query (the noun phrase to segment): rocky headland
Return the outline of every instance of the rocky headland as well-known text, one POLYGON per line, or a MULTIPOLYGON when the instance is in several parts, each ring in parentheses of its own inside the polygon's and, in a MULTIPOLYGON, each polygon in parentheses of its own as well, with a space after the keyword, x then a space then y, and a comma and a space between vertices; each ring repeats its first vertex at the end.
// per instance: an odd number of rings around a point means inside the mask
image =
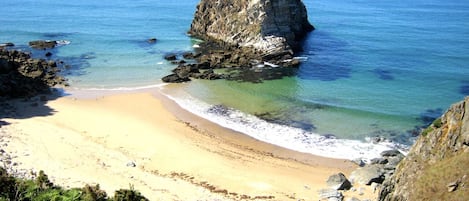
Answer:
MULTIPOLYGON (((243 71, 250 69, 258 73, 270 69, 280 67, 296 67, 301 61, 294 57, 295 52, 301 50, 301 41, 308 32, 315 29, 309 22, 306 9, 301 0, 279 1, 281 0, 217 1, 201 0, 198 5, 189 33, 193 37, 204 40, 196 49, 192 57, 196 63, 176 62, 180 65, 174 70, 173 74, 162 79, 166 82, 182 82, 190 80, 190 78, 209 79, 232 78, 232 74, 218 75, 210 71, 205 74, 210 76, 200 76, 200 70, 224 68, 237 69, 243 71)), ((268 80, 273 78, 272 74, 282 74, 278 70, 273 73, 267 73, 268 80)))
POLYGON ((469 188, 468 190, 469 179, 469 96, 465 100, 451 106, 444 115, 437 119, 426 129, 422 131, 420 136, 410 150, 408 154, 398 165, 392 176, 386 178, 381 189, 379 197, 380 201, 432 200, 467 200, 469 197, 469 188))

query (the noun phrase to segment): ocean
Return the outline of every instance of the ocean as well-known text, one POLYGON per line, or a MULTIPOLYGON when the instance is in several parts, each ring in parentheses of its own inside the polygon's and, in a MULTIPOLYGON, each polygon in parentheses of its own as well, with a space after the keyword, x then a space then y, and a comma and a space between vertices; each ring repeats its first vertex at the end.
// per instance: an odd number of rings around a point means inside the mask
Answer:
MULTIPOLYGON (((382 150, 396 148, 404 150, 412 144, 419 129, 438 117, 453 103, 463 99, 469 92, 469 2, 461 0, 374 1, 366 0, 343 1, 335 0, 304 0, 311 22, 317 29, 307 36, 303 45, 303 51, 297 54, 305 60, 292 76, 276 80, 265 80, 260 83, 221 80, 213 81, 197 80, 176 86, 168 96, 187 110, 221 125, 244 133, 261 140, 295 150, 329 157, 351 159, 376 157, 382 150)), ((0 43, 11 42, 19 49, 31 51, 27 45, 31 40, 67 40, 71 43, 51 50, 53 59, 62 60, 71 66, 64 72, 73 90, 128 90, 141 88, 164 87, 160 79, 176 67, 163 59, 164 54, 189 52, 198 41, 187 35, 198 0, 165 1, 159 0, 103 0, 99 1, 19 0, 9 1, 1 0, 0 43), (157 42, 151 45, 145 41, 150 38, 157 38, 157 42)), ((34 50, 32 54, 40 58, 46 52, 34 50)))

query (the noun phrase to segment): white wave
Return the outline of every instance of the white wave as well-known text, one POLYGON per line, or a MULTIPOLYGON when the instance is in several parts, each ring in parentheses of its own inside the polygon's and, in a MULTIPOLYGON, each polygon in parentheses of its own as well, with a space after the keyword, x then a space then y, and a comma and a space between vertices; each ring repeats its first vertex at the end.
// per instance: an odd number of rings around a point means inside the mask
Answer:
POLYGON ((65 40, 56 40, 58 41, 54 41, 56 42, 56 46, 62 46, 67 45, 71 43, 71 41, 65 40))
POLYGON ((293 150, 331 158, 355 160, 353 159, 360 159, 367 161, 380 156, 379 154, 383 151, 393 149, 399 149, 398 145, 391 143, 381 143, 377 144, 370 142, 365 142, 357 140, 338 139, 325 137, 315 133, 305 131, 301 129, 291 127, 267 122, 254 116, 230 108, 218 107, 218 108, 196 99, 189 95, 183 97, 167 96, 183 108, 199 116, 222 126, 248 135, 262 141, 293 150))

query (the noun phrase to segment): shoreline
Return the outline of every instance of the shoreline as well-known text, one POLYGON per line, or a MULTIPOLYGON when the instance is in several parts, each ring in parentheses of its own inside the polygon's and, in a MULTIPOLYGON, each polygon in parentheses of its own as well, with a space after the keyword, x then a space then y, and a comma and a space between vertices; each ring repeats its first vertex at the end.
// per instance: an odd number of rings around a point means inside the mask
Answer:
MULTIPOLYGON (((348 175, 356 165, 346 160, 331 159, 293 151, 257 140, 248 136, 222 127, 199 117, 181 108, 158 91, 142 90, 82 99, 74 97, 62 97, 48 102, 44 105, 53 111, 50 115, 45 115, 22 119, 9 118, 5 121, 11 124, 2 127, 2 131, 15 136, 10 138, 5 150, 15 156, 11 160, 17 164, 16 168, 43 170, 49 175, 54 183, 68 187, 76 187, 88 183, 98 183, 108 192, 121 188, 128 188, 129 182, 150 199, 178 200, 183 196, 187 196, 185 200, 196 197, 203 199, 239 200, 243 197, 257 198, 261 200, 276 197, 269 200, 282 200, 291 195, 307 200, 317 200, 317 190, 326 187, 325 181, 329 175, 340 172, 348 175), (101 127, 109 127, 113 134, 101 127), (179 188, 184 188, 184 193, 177 192, 179 188), (77 161, 70 159, 76 157, 77 161), (78 126, 75 121, 80 121, 78 126)), ((19 114, 35 112, 44 108, 35 108, 28 102, 15 102, 19 114)))

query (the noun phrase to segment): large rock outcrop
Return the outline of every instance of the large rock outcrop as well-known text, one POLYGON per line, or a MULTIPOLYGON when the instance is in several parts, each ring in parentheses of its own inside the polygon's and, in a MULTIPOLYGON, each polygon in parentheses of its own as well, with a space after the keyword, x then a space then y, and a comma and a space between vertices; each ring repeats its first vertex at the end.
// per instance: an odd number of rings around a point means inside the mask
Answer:
POLYGON ((405 159, 400 162, 395 172, 391 177, 386 179, 380 192, 379 200, 384 201, 427 200, 469 200, 469 101, 469 97, 466 97, 464 101, 452 105, 442 117, 436 120, 428 128, 424 130, 419 138, 412 147, 405 159))
POLYGON ((300 60, 294 57, 295 51, 301 49, 301 41, 304 36, 315 28, 308 21, 307 12, 302 0, 201 0, 197 7, 195 15, 188 33, 195 37, 205 40, 195 50, 193 57, 197 64, 188 64, 184 61, 178 62, 179 66, 173 70, 173 74, 167 76, 161 79, 165 82, 187 82, 192 78, 199 79, 228 79, 240 81, 260 82, 264 80, 275 79, 291 75, 291 71, 283 71, 275 68, 280 67, 295 67, 300 64, 300 60), (237 70, 220 75, 211 70, 221 68, 228 68, 237 70))
POLYGON ((48 92, 50 87, 57 85, 67 85, 65 78, 59 75, 60 70, 57 62, 31 58, 31 54, 15 50, 9 50, 0 48, 0 98, 4 97, 9 98, 31 97, 42 93, 48 92))
POLYGON ((307 32, 311 31, 315 28, 308 22, 307 12, 305 7, 301 0, 201 0, 197 8, 189 33, 194 36, 206 40, 211 40, 220 41, 229 45, 244 47, 251 47, 268 54, 293 54, 292 50, 299 48, 299 42, 307 32))

